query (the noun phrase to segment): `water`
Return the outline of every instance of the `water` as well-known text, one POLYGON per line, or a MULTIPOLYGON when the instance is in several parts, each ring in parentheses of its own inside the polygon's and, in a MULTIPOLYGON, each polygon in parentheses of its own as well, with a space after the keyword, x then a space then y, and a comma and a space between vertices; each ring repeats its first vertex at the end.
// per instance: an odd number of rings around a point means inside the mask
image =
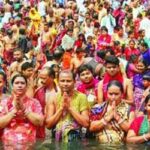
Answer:
MULTIPOLYGON (((30 150, 150 150, 150 142, 147 144, 126 144, 118 145, 104 144, 100 144, 94 140, 90 140, 92 139, 88 140, 72 142, 67 144, 67 143, 58 142, 50 140, 47 140, 43 142, 38 141, 34 146, 33 148, 29 149, 30 150)), ((3 150, 2 144, 0 144, 0 150, 3 150)), ((23 150, 21 149, 14 149, 17 150, 23 150)))
POLYGON ((146 144, 126 144, 118 145, 104 144, 100 144, 94 140, 85 140, 68 143, 69 144, 65 143, 59 142, 48 140, 49 141, 41 142, 37 142, 34 148, 34 150, 150 150, 150 143, 146 144))

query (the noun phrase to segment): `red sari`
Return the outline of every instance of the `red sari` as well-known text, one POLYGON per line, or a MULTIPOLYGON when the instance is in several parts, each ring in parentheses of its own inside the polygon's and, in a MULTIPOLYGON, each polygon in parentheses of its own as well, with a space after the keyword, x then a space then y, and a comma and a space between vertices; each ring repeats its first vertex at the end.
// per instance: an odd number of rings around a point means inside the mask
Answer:
MULTIPOLYGON (((23 111, 19 109, 16 115, 4 129, 3 133, 2 140, 4 144, 5 149, 8 149, 8 146, 17 148, 18 146, 22 148, 20 149, 26 149, 26 146, 29 144, 34 144, 36 141, 36 126, 31 123, 25 116, 23 111)), ((23 102, 24 106, 27 111, 36 113, 40 115, 44 115, 42 113, 42 109, 40 104, 36 99, 30 98, 26 96, 26 97, 23 98, 23 102)), ((2 100, 2 101, 0 105, 0 116, 4 116, 5 115, 12 111, 15 107, 13 101, 13 97, 11 96, 12 97, 2 100)))

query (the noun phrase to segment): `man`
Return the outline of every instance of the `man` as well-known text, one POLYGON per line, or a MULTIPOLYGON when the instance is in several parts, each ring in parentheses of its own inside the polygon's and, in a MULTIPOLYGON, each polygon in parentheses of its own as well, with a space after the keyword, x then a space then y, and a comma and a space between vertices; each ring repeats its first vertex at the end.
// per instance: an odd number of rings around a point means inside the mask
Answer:
POLYGON ((107 58, 106 56, 105 63, 106 74, 105 72, 103 80, 100 81, 98 87, 98 103, 100 103, 100 104, 105 100, 107 99, 107 93, 106 95, 107 89, 106 91, 107 87, 107 86, 110 81, 117 80, 121 83, 123 84, 124 89, 124 93, 123 97, 126 103, 127 102, 128 104, 132 104, 133 102, 133 87, 131 81, 123 76, 121 73, 119 65, 119 59, 115 56, 108 56, 107 58))
POLYGON ((15 60, 10 66, 9 71, 9 75, 11 78, 12 74, 14 74, 21 71, 21 66, 24 60, 24 59, 23 55, 24 57, 23 52, 20 48, 18 48, 14 50, 13 53, 13 57, 15 60))
POLYGON ((64 141, 69 143, 69 139, 73 140, 74 138, 78 138, 80 133, 79 132, 80 127, 83 127, 88 128, 89 124, 88 107, 88 103, 85 95, 81 94, 81 93, 74 90, 75 78, 73 74, 70 70, 64 70, 60 72, 58 82, 59 82, 59 86, 61 91, 54 97, 50 97, 48 105, 46 107, 46 124, 47 128, 52 128, 56 126, 56 130, 55 137, 58 140, 62 139, 64 141))
POLYGON ((10 64, 13 60, 13 51, 16 46, 16 40, 13 36, 13 31, 9 29, 8 31, 7 29, 7 34, 4 38, 4 51, 3 56, 7 63, 7 64, 11 65, 10 64))
MULTIPOLYGON (((52 69, 47 67, 48 68, 43 68, 40 72, 38 78, 38 87, 35 92, 34 97, 39 100, 40 103, 42 107, 42 111, 44 114, 45 110, 45 107, 47 102, 49 101, 50 97, 54 97, 56 94, 58 90, 54 81, 55 73, 52 69)), ((38 128, 37 131, 37 138, 39 138, 44 139, 46 135, 45 134, 45 126, 38 128)))
POLYGON ((40 43, 41 41, 41 46, 42 52, 44 52, 48 49, 50 48, 52 40, 51 33, 49 29, 49 25, 50 24, 46 23, 45 22, 43 32, 41 34, 41 39, 40 43))
POLYGON ((27 61, 25 62, 21 65, 21 70, 22 74, 26 77, 27 81, 27 88, 26 95, 30 97, 33 97, 34 95, 34 88, 35 84, 34 81, 35 81, 33 77, 34 73, 33 75, 34 71, 33 73, 33 64, 30 62, 27 61))

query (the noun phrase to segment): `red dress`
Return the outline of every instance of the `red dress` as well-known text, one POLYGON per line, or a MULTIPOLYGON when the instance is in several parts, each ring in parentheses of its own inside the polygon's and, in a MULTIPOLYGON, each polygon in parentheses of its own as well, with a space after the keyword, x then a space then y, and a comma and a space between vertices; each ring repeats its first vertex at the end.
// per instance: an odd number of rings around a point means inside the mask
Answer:
MULTIPOLYGON (((26 146, 26 144, 33 143, 31 144, 35 143, 36 139, 36 129, 37 127, 30 122, 25 116, 23 111, 21 110, 19 110, 16 115, 4 129, 3 131, 2 140, 4 144, 5 149, 7 149, 7 146, 11 146, 16 148, 18 145, 22 145, 21 147, 23 150, 26 146)), ((27 97, 24 97, 23 100, 24 106, 27 111, 36 113, 42 116, 42 109, 40 103, 35 99, 27 97)), ((14 107, 13 98, 11 97, 3 100, 2 101, 0 105, 0 116, 3 116, 7 114, 14 109, 15 105, 14 107)))

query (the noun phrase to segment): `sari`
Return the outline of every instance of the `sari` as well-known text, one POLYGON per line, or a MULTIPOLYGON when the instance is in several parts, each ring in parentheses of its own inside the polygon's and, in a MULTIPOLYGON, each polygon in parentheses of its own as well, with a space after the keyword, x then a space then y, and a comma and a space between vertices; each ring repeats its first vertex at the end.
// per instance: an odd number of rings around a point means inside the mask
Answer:
MULTIPOLYGON (((24 149, 26 150, 29 145, 33 145, 36 141, 36 126, 31 123, 24 115, 24 113, 20 108, 16 114, 16 115, 4 129, 3 131, 2 140, 4 144, 4 148, 7 149, 9 148, 7 147, 16 147, 13 149, 20 147, 20 149, 24 149)), ((43 115, 41 110, 41 106, 39 102, 35 99, 25 96, 23 99, 23 104, 27 111, 37 113, 40 115, 43 115)), ((12 111, 15 107, 13 102, 13 98, 12 96, 10 97, 5 99, 1 102, 0 107, 0 116, 3 116, 12 111)))
POLYGON ((150 130, 150 124, 146 115, 145 116, 141 116, 134 119, 132 123, 131 122, 130 130, 133 130, 136 135, 142 135, 148 133, 150 130))
MULTIPOLYGON (((116 120, 112 119, 104 128, 97 133, 96 132, 96 137, 100 143, 107 144, 105 143, 114 144, 119 144, 123 143, 125 135, 124 131, 121 128, 116 120)), ((101 104, 102 105, 97 105, 92 108, 90 114, 90 119, 91 121, 100 120, 103 118, 101 117, 105 117, 109 115, 111 115, 107 112, 107 108, 109 103, 108 101, 101 104)), ((117 113, 119 114, 122 120, 128 120, 129 106, 128 104, 122 101, 122 102, 119 103, 116 108, 117 113)))

